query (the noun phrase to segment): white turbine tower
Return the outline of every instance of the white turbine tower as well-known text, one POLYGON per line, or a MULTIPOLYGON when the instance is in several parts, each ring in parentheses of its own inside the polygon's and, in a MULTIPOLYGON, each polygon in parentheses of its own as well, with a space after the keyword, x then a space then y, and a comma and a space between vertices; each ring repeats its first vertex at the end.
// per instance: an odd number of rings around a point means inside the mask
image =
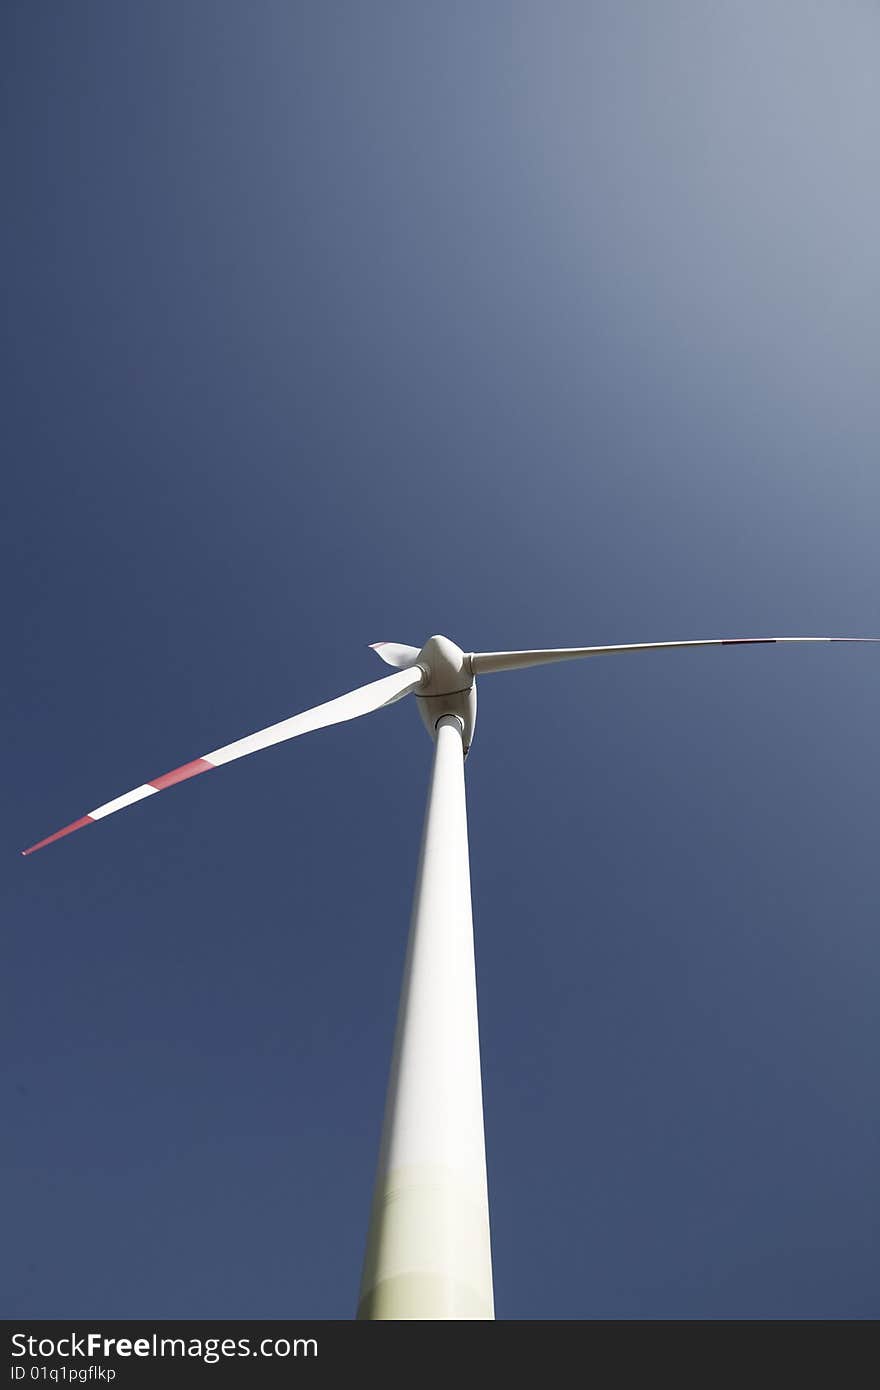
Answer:
POLYGON ((396 673, 195 759, 104 804, 22 852, 26 854, 167 787, 261 749, 317 729, 356 718, 413 693, 435 748, 358 1311, 364 1319, 492 1319, 494 1314, 463 762, 474 736, 477 675, 602 654, 673 648, 807 642, 879 642, 880 638, 796 637, 708 640, 466 654, 446 637, 434 636, 419 648, 378 642, 373 649, 396 673))

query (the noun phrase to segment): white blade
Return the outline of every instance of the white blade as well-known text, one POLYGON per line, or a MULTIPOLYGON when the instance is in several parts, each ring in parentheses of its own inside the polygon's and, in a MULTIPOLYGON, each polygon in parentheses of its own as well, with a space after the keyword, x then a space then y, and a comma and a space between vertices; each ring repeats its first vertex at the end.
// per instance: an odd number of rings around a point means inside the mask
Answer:
POLYGON ((856 642, 869 643, 880 642, 880 637, 767 637, 754 639, 715 639, 555 649, 476 653, 469 656, 473 675, 479 675, 610 653, 710 646, 735 646, 755 644, 826 642, 856 642))
POLYGON ((27 855, 72 832, 170 786, 262 749, 312 731, 368 714, 405 696, 422 682, 423 674, 420 667, 395 673, 217 749, 137 787, 105 804, 23 851, 27 855))
POLYGON ((420 649, 407 645, 388 642, 379 642, 370 645, 372 650, 387 664, 401 669, 413 666, 418 658, 420 649))

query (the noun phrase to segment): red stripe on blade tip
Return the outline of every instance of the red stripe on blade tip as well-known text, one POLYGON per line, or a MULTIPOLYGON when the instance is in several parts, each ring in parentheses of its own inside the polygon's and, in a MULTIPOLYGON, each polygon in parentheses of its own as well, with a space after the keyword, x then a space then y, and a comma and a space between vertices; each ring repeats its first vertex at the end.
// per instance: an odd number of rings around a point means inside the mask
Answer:
POLYGON ((24 857, 67 835, 94 822, 91 816, 88 815, 79 819, 21 852, 24 857))
POLYGON ((212 769, 215 765, 202 758, 198 758, 183 765, 150 781, 149 785, 157 790, 161 790, 212 769))

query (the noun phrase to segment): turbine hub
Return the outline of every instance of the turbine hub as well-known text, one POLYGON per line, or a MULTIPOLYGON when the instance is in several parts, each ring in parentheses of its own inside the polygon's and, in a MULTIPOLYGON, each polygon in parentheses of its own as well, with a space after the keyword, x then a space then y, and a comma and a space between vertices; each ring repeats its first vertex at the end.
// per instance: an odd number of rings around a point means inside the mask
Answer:
POLYGON ((419 694, 434 696, 469 688, 474 678, 466 667, 466 657, 462 650, 447 637, 436 635, 429 638, 418 654, 417 663, 426 673, 426 683, 420 690, 419 694))

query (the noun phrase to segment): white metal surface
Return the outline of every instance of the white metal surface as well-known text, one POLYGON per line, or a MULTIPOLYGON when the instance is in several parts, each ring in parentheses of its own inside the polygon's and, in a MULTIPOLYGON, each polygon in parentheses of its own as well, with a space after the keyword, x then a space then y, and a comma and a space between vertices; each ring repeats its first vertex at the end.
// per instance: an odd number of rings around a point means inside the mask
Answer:
POLYGON ((361 1319, 493 1319, 494 1314, 461 725, 455 716, 444 716, 439 724, 429 793, 358 1312, 361 1319))

